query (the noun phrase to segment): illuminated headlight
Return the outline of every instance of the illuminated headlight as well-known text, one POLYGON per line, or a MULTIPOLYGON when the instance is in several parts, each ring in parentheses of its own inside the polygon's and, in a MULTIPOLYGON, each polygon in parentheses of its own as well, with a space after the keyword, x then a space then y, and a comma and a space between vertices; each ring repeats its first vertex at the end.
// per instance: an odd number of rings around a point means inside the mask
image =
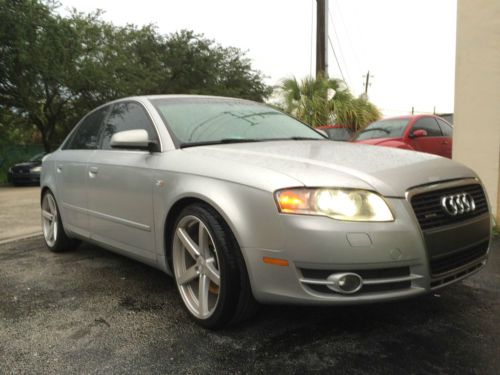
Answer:
POLYGON ((41 172, 41 166, 37 166, 35 167, 30 169, 30 172, 34 173, 41 172))
POLYGON ((280 212, 284 213, 327 216, 338 220, 353 221, 374 221, 378 222, 393 221, 394 219, 390 209, 384 199, 379 195, 370 191, 350 189, 324 188, 317 189, 296 188, 276 191, 275 196, 280 212))

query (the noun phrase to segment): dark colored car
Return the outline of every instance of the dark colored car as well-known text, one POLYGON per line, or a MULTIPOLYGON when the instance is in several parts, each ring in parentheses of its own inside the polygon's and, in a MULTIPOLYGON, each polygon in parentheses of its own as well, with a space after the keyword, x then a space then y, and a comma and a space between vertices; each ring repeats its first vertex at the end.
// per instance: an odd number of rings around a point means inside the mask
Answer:
POLYGON ((42 158, 44 157, 45 153, 40 153, 28 160, 28 161, 16 164, 9 168, 8 173, 8 182, 14 185, 38 185, 40 182, 40 175, 42 162, 42 158))
POLYGON ((329 125, 317 127, 316 129, 321 130, 331 139, 335 141, 348 141, 352 138, 354 134, 353 130, 343 125, 335 124, 337 125, 329 125))
POLYGON ((412 150, 434 154, 449 158, 451 158, 452 148, 452 138, 453 128, 448 122, 437 116, 431 115, 412 115, 385 119, 372 123, 359 133, 352 141, 357 143, 361 143, 412 150))

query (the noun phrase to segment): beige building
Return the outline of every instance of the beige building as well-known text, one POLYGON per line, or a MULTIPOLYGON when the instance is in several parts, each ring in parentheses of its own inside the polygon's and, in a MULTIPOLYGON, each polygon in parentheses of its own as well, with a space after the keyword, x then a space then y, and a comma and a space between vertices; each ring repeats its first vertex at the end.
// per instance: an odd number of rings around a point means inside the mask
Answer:
POLYGON ((463 163, 474 169, 479 175, 486 187, 497 225, 500 226, 500 0, 458 0, 456 64, 453 159, 463 163))

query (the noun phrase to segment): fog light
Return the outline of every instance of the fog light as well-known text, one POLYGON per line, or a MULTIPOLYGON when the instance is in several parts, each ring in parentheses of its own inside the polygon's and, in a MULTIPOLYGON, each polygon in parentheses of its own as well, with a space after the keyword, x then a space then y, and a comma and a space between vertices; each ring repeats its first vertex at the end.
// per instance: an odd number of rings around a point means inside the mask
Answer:
POLYGON ((338 273, 330 275, 327 279, 330 283, 326 286, 336 292, 344 294, 350 294, 355 293, 360 290, 363 284, 363 279, 358 275, 354 273, 338 273))

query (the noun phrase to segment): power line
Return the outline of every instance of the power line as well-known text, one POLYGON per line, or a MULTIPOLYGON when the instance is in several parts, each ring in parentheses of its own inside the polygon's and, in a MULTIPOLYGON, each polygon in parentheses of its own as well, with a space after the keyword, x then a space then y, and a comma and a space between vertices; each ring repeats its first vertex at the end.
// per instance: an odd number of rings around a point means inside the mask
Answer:
POLYGON ((335 44, 338 46, 340 59, 343 63, 343 65, 345 69, 347 78, 349 78, 349 82, 351 77, 349 73, 348 66, 344 57, 344 55, 340 41, 339 35, 336 28, 335 23, 333 19, 332 12, 331 14, 330 9, 328 9, 328 13, 333 30, 334 34, 337 38, 336 39, 337 43, 335 44))
POLYGON ((338 60, 337 55, 334 48, 330 37, 328 35, 328 40, 333 52, 337 65, 341 74, 343 80, 346 84, 348 87, 348 84, 346 80, 340 65, 338 60))
POLYGON ((358 69, 359 73, 360 72, 362 71, 360 62, 359 57, 354 47, 354 45, 350 36, 349 30, 346 25, 343 18, 343 13, 342 13, 340 1, 337 1, 337 9, 339 16, 341 22, 346 32, 347 40, 356 62, 358 69))

